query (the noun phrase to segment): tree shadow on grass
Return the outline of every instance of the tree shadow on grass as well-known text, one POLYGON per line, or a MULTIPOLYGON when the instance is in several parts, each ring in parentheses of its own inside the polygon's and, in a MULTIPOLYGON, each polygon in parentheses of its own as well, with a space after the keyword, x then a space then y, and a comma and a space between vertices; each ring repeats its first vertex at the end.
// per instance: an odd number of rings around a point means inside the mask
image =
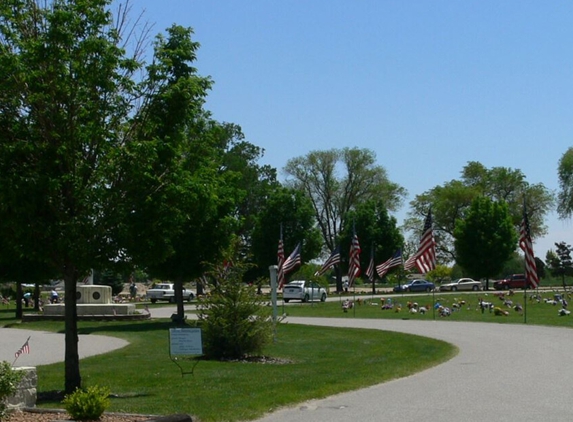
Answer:
POLYGON ((197 326, 195 321, 187 323, 176 323, 169 321, 161 320, 163 321, 156 321, 134 322, 130 323, 126 322, 119 323, 115 322, 100 323, 93 325, 85 325, 90 323, 88 322, 83 322, 78 325, 78 334, 95 334, 103 332, 111 333, 116 332, 140 332, 161 331, 165 331, 171 328, 194 328, 197 326))

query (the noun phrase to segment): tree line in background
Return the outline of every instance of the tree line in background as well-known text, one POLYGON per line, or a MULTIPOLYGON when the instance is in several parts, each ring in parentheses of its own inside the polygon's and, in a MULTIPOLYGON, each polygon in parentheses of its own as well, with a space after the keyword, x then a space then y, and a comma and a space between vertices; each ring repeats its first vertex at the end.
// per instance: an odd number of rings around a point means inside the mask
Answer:
MULTIPOLYGON (((391 214, 402 206, 407 190, 390 180, 373 151, 354 147, 310 152, 305 156, 290 159, 285 166, 286 181, 280 183, 275 168, 259 163, 265 152, 245 139, 239 125, 215 121, 203 105, 214 81, 199 74, 194 65, 199 47, 190 28, 174 25, 153 39, 151 58, 145 62, 143 47, 149 41, 146 28, 139 35, 129 24, 129 9, 110 11, 111 0, 52 0, 49 4, 31 0, 13 0, 0 4, 0 280, 27 283, 61 279, 65 280, 66 392, 81 385, 78 354, 76 284, 93 269, 109 279, 126 277, 136 271, 175 282, 178 317, 183 317, 182 285, 196 279, 200 288, 203 273, 223 261, 245 263, 244 281, 260 280, 277 261, 277 248, 281 225, 285 250, 291 251, 300 242, 303 262, 319 261, 339 246, 347 252, 354 232, 361 243, 360 266, 365 269, 372 255, 379 264, 401 248, 406 256, 414 252, 427 211, 431 208, 439 262, 433 277, 446 277, 454 262, 469 276, 491 278, 517 257, 517 233, 526 199, 533 238, 546 234, 545 217, 554 204, 553 194, 541 184, 529 184, 521 170, 499 167, 488 169, 478 162, 470 162, 461 170, 461 177, 416 196, 410 204, 411 212, 402 229, 391 214)), ((573 150, 564 154, 558 169, 561 186, 558 209, 564 218, 573 211, 573 150)), ((547 260, 551 269, 564 272, 571 266, 561 248, 547 260)), ((341 264, 336 266, 337 290, 342 291, 341 274, 348 266, 348 254, 343 254, 341 264)), ((315 270, 302 268, 298 273, 311 278, 315 270)))

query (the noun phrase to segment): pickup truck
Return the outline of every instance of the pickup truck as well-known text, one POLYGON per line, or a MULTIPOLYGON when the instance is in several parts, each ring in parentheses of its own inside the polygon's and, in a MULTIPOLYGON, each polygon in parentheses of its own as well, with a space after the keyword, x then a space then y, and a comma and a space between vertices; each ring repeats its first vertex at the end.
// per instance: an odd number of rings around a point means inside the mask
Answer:
MULTIPOLYGON (((514 274, 508 275, 505 279, 499 280, 494 282, 494 289, 499 290, 520 289, 524 289, 526 286, 526 279, 524 274, 514 274)), ((530 289, 534 288, 530 283, 527 287, 530 289)))
MULTIPOLYGON (((150 303, 155 303, 159 300, 163 300, 168 301, 171 303, 175 303, 175 298, 174 283, 160 283, 155 285, 152 289, 147 290, 146 297, 152 302, 150 303)), ((183 300, 191 301, 194 297, 193 291, 183 288, 183 300)))

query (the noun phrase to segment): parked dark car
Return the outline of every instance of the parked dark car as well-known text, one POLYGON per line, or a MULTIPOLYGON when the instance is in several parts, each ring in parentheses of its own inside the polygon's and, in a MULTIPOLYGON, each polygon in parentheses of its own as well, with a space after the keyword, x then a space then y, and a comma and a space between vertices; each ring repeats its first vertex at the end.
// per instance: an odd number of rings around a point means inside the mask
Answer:
MULTIPOLYGON (((499 290, 520 289, 524 289, 526 286, 526 281, 525 274, 511 274, 513 275, 508 275, 505 279, 496 281, 494 283, 494 289, 499 290)), ((529 282, 527 288, 531 289, 535 288, 529 282)))
POLYGON ((394 287, 393 292, 429 292, 434 291, 435 287, 434 283, 428 281, 423 279, 415 279, 405 284, 394 287))

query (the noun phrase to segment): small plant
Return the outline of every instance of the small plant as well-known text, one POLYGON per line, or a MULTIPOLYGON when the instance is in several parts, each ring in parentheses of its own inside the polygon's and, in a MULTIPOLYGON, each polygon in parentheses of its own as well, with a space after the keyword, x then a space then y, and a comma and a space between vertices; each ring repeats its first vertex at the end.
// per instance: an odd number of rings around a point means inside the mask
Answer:
POLYGON ((76 420, 98 420, 110 404, 108 397, 110 392, 108 388, 104 387, 92 386, 85 389, 79 389, 68 395, 67 394, 62 402, 64 407, 71 417, 76 420))
POLYGON ((4 362, 0 362, 0 420, 3 419, 6 414, 7 407, 5 402, 6 398, 10 397, 16 392, 18 385, 22 379, 25 374, 21 371, 14 370, 10 364, 6 361, 2 361, 4 362))

